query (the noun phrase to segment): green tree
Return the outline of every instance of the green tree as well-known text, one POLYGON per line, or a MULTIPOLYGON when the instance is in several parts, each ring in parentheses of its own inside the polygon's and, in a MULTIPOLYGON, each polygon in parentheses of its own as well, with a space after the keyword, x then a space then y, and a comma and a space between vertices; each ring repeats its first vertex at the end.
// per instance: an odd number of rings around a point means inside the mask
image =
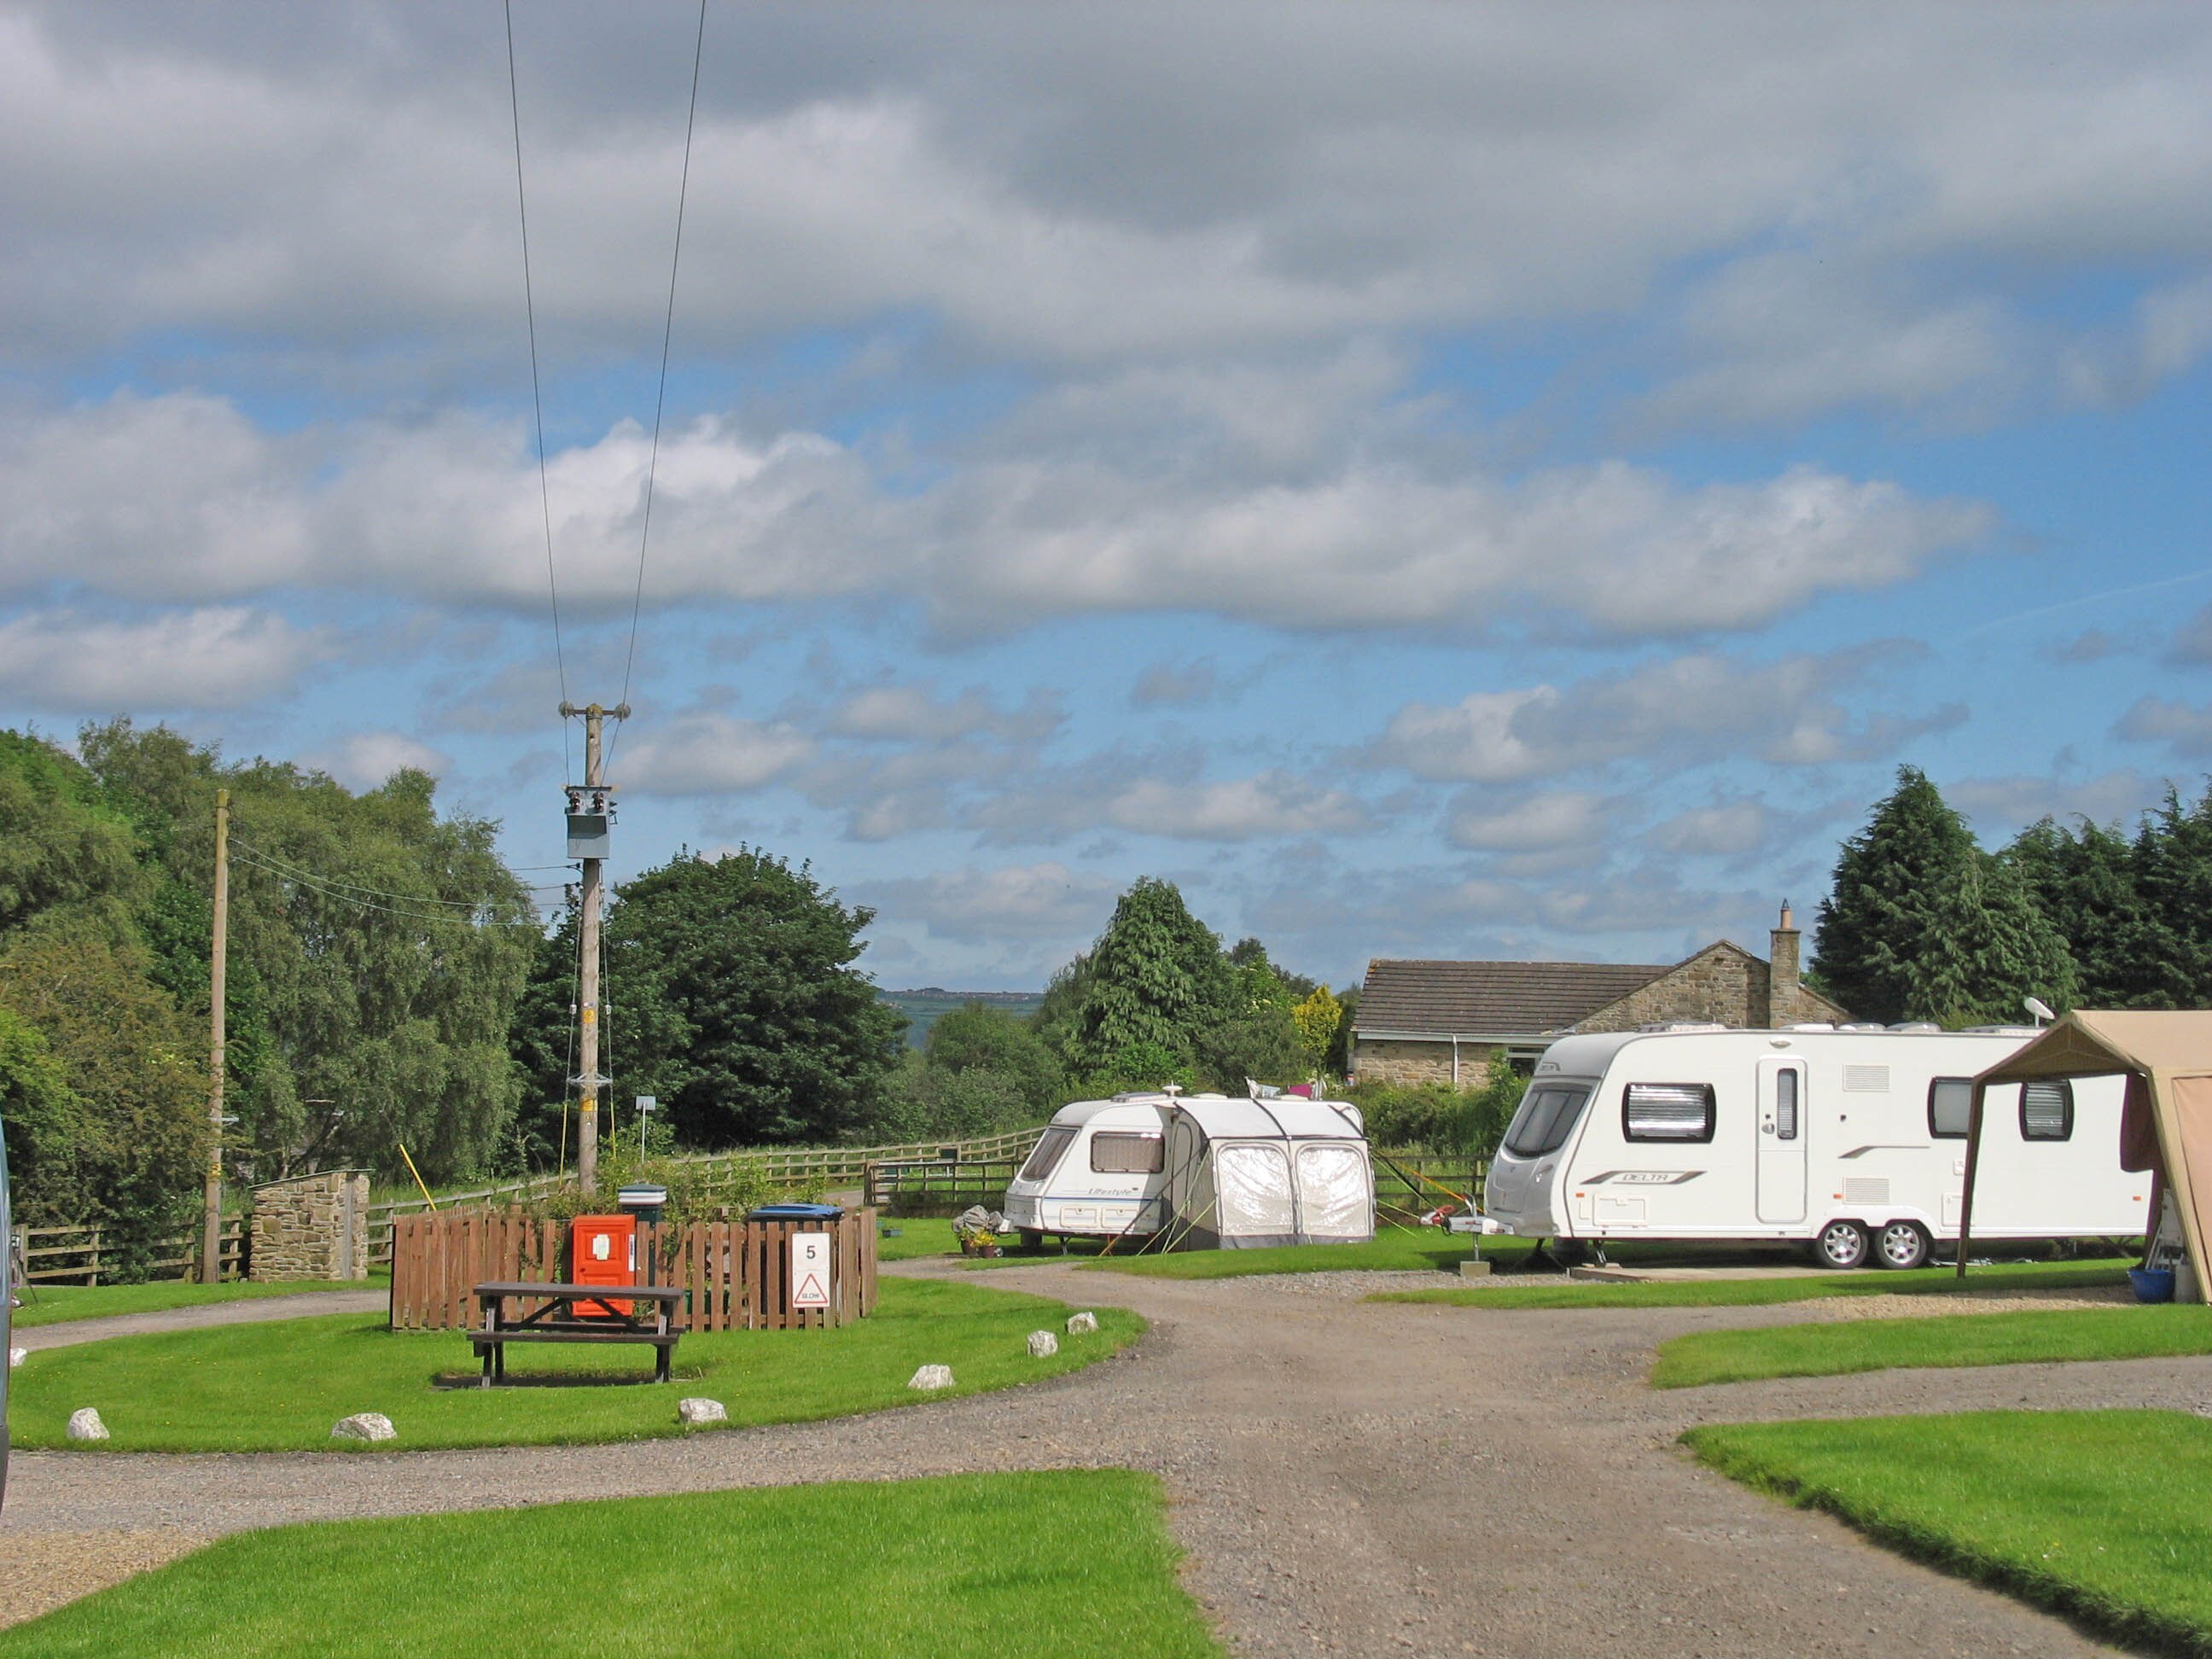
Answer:
POLYGON ((608 912, 606 939, 611 1070, 623 1093, 654 1093, 681 1139, 713 1147, 840 1139, 870 1122, 887 1073, 898 1062, 905 1018, 855 966, 872 910, 841 905, 804 865, 796 868, 757 849, 745 848, 715 859, 687 854, 626 884, 608 912))
POLYGON ((1328 1066, 1343 1016, 1343 1006, 1326 985, 1321 985, 1291 1010, 1291 1018, 1300 1048, 1312 1068, 1319 1070, 1328 1066))
POLYGON ((147 884, 137 839, 129 821, 103 801, 97 781, 82 764, 35 736, 0 732, 0 833, 8 851, 0 862, 0 933, 21 926, 43 913, 61 908, 104 908, 112 919, 126 914, 140 902, 147 884))
POLYGON ((2022 997, 2031 993, 2062 1007, 2073 999, 2074 971, 2064 943, 2038 909, 2019 872, 1980 850, 1966 823, 1918 769, 1904 766, 1895 791, 1875 808, 1865 830, 1844 843, 1821 915, 1812 971, 1823 989, 1860 1018, 1886 1022, 1922 1018, 1948 1024, 2019 1019, 2022 997))
POLYGON ((1025 1023, 1004 1010, 982 1002, 971 1001, 935 1020, 927 1035, 922 1053, 929 1068, 943 1074, 990 1074, 1004 1079, 1029 1121, 1048 1117, 1060 1103, 1066 1083, 1063 1069, 1054 1054, 1025 1023))
POLYGON ((84 1187, 85 1173, 78 1168, 78 1156, 90 1143, 84 1103, 70 1089, 66 1071, 43 1034, 12 1008, 0 1003, 0 1132, 4 1132, 7 1162, 15 1196, 15 1219, 32 1224, 75 1224, 94 1210, 94 1195, 84 1187))
POLYGON ((520 1083, 520 1104, 510 1141, 515 1163, 520 1169, 543 1170, 574 1164, 575 1143, 573 1107, 577 1091, 569 1081, 576 1072, 574 1012, 578 988, 580 923, 573 889, 560 924, 537 942, 526 981, 514 1009, 510 1027, 510 1051, 520 1083))
POLYGON ((1069 1046, 1071 1066, 1085 1074, 1105 1073, 1146 1045, 1186 1066, 1193 1058, 1194 1036, 1220 1022, 1236 1009, 1237 979, 1216 935, 1191 915, 1175 884, 1148 876, 1139 879, 1120 899, 1108 927, 1091 951, 1069 1046))
POLYGON ((2178 938, 2154 913, 2143 890, 2144 866, 2154 862, 2162 848, 2148 823, 2137 841, 2086 821, 2072 832, 2047 817, 2023 830, 2005 851, 2004 859, 2019 872, 2041 913, 2065 942, 2078 971, 2077 996, 2083 1006, 2100 1007, 2171 1007, 2185 992, 2185 973, 2176 974, 2178 938))

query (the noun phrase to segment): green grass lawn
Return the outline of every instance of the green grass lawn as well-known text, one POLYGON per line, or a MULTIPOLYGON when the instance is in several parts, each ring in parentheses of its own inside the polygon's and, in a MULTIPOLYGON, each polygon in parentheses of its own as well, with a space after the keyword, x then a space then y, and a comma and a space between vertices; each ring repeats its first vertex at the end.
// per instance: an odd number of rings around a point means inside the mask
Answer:
POLYGON ((1723 1426, 1692 1430, 1683 1438, 1707 1464, 1796 1504, 1824 1510, 1894 1547, 2083 1620, 2125 1642, 2212 1655, 2212 1420, 2173 1412, 1968 1413, 1965 1414, 1723 1426))
POLYGON ((564 1504, 483 1513, 286 1527, 234 1536, 176 1563, 0 1634, 0 1659, 96 1659, 157 1653, 173 1659, 878 1659, 878 1655, 986 1659, 1033 1653, 1063 1659, 1199 1659, 1221 1651, 1178 1580, 1158 1483, 1151 1475, 1115 1469, 964 1476, 876 1484, 838 1484, 564 1504))
POLYGON ((211 1286, 182 1281, 94 1286, 40 1285, 25 1289, 26 1304, 13 1310, 13 1325, 21 1329, 70 1321, 159 1311, 243 1299, 333 1291, 369 1290, 389 1291, 389 1270, 379 1268, 369 1280, 345 1284, 228 1282, 211 1286))
POLYGON ((1654 1387, 1674 1388, 1784 1376, 1842 1375, 1899 1367, 1944 1367, 2152 1358, 2212 1353, 2212 1307, 2161 1305, 1796 1324, 1759 1329, 1705 1332, 1677 1337, 1660 1344, 1651 1378, 1654 1387))
MULTIPOLYGON (((1977 1268, 1961 1283, 1950 1267, 1767 1278, 1614 1284, 1547 1276, 1404 1291, 1377 1292, 1370 1301, 1424 1303, 1504 1310, 1542 1310, 1773 1304, 1833 1297, 1892 1293, 1977 1295, 1986 1291, 2027 1288, 2075 1289, 2125 1284, 2124 1266, 2110 1260, 2082 1260, 1977 1268)), ((1485 1256, 1492 1255, 1492 1241, 1485 1241, 1485 1256)))
POLYGON ((1101 1307, 1098 1334, 1071 1337, 1060 1330, 1069 1309, 1056 1301, 960 1283, 884 1279, 876 1316, 836 1330, 705 1333, 686 1335, 677 1351, 673 1383, 651 1384, 649 1350, 543 1345, 509 1349, 509 1387, 479 1390, 471 1344, 461 1332, 390 1333, 379 1316, 344 1315, 125 1338, 33 1354, 14 1376, 9 1425, 15 1446, 64 1447, 66 1418, 76 1407, 98 1407, 117 1450, 208 1451, 351 1449, 361 1443, 330 1440, 331 1424, 354 1412, 383 1412, 399 1431, 392 1449, 599 1442, 676 1434, 677 1399, 701 1395, 724 1401, 733 1426, 823 1419, 1006 1387, 1080 1368, 1122 1347, 1145 1328, 1136 1315, 1101 1307), (950 1364, 957 1387, 929 1395, 908 1389, 908 1378, 925 1362, 950 1364), (1039 1328, 1061 1334, 1060 1354, 1040 1361, 1026 1354, 1025 1337, 1039 1328))

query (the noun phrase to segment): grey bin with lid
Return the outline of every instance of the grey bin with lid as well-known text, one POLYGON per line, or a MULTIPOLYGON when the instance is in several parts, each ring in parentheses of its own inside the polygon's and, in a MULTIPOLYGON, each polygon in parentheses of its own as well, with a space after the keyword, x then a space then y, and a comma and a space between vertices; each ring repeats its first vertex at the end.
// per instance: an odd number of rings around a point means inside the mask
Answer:
POLYGON ((658 1224, 662 1221, 668 1200, 668 1191, 664 1186, 641 1184, 620 1188, 617 1194, 617 1206, 622 1212, 633 1215, 641 1224, 658 1224))

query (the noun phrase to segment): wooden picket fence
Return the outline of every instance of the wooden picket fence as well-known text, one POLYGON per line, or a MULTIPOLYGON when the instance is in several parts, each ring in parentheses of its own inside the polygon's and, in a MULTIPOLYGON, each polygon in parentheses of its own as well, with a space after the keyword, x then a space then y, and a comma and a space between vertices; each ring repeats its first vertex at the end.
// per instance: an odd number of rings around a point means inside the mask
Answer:
MULTIPOLYGON (((115 1255, 113 1243, 100 1226, 15 1227, 15 1252, 25 1264, 27 1282, 96 1285, 111 1278, 115 1255)), ((197 1279, 202 1234, 197 1226, 187 1231, 153 1241, 158 1257, 148 1264, 150 1277, 155 1280, 197 1279)), ((219 1233, 218 1259, 221 1279, 234 1279, 244 1277, 248 1231, 242 1218, 226 1218, 219 1233)))
MULTIPOLYGON (((636 1284, 676 1285, 689 1293, 677 1319, 690 1330, 831 1328, 873 1313, 877 1298, 877 1232, 875 1212, 866 1209, 833 1222, 831 1304, 825 1309, 793 1309, 787 1280, 791 1237, 797 1232, 825 1231, 821 1223, 728 1219, 638 1225, 636 1284)), ((564 1272, 567 1224, 509 1211, 473 1210, 416 1214, 395 1218, 390 1314, 392 1329, 458 1329, 481 1322, 473 1285, 490 1279, 558 1283, 564 1272)))

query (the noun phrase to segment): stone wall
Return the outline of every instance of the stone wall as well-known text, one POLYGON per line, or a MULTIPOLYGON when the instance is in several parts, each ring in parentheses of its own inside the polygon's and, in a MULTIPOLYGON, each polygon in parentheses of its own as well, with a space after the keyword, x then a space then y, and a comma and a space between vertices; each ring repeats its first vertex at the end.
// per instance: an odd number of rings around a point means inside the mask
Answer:
MULTIPOLYGON (((1425 1041, 1404 1039, 1360 1039, 1354 1047, 1352 1074, 1358 1082, 1409 1086, 1440 1084, 1449 1085, 1453 1081, 1453 1045, 1448 1041, 1425 1041)), ((1463 1088, 1476 1088, 1483 1083, 1494 1045, 1462 1040, 1458 1046, 1460 1085, 1463 1088)))
POLYGON ((258 1281, 366 1279, 368 1269, 368 1214, 369 1182, 367 1172, 343 1169, 262 1185, 254 1188, 250 1278, 258 1281))
POLYGON ((1621 1000, 1595 1012, 1573 1028, 1579 1032, 1632 1031, 1646 1024, 1673 1021, 1711 1022, 1738 1027, 1762 1027, 1767 1021, 1769 965, 1732 945, 1722 940, 1621 1000))

